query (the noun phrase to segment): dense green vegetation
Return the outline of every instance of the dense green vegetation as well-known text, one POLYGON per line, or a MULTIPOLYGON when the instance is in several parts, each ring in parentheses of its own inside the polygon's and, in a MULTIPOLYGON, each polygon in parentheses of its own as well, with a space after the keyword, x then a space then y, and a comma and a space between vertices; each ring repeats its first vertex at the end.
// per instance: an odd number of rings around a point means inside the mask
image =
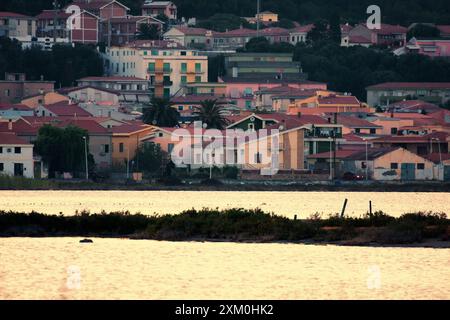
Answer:
POLYGON ((38 80, 42 77, 46 80, 51 80, 56 81, 56 88, 74 86, 76 80, 86 76, 99 76, 103 74, 103 62, 95 47, 84 45, 77 45, 73 47, 69 45, 55 45, 52 51, 45 51, 39 48, 34 47, 29 49, 22 49, 20 42, 4 37, 0 37, 0 80, 4 76, 5 72, 21 72, 26 73, 29 80, 38 80))
POLYGON ((156 98, 156 97, 152 99, 151 104, 143 108, 143 119, 144 123, 154 125, 161 127, 173 127, 177 125, 179 120, 180 115, 178 111, 171 106, 170 100, 161 98, 156 98))
POLYGON ((229 123, 228 119, 226 117, 225 112, 220 104, 217 100, 206 100, 201 102, 200 107, 196 107, 193 114, 197 116, 199 121, 200 121, 204 124, 206 124, 208 129, 213 129, 224 130, 229 123))
POLYGON ((325 219, 316 214, 305 220, 297 220, 266 213, 260 210, 230 209, 223 210, 213 209, 192 210, 176 215, 156 215, 148 216, 140 214, 132 215, 128 212, 120 212, 93 214, 81 212, 73 216, 53 215, 45 215, 37 213, 0 212, 0 235, 7 236, 127 236, 137 239, 151 239, 175 241, 196 239, 201 240, 256 241, 268 242, 273 241, 296 241, 333 242, 338 241, 350 244, 395 244, 416 243, 428 239, 450 240, 449 233, 450 221, 445 214, 425 213, 406 214, 398 218, 393 218, 379 211, 371 215, 367 214, 359 218, 341 217, 333 215, 325 219))
POLYGON ((92 173, 94 165, 92 155, 89 154, 89 136, 87 131, 73 126, 69 126, 65 128, 60 128, 49 125, 45 125, 40 128, 37 139, 35 143, 36 152, 41 156, 44 162, 48 164, 49 176, 54 177, 56 172, 69 172, 73 173, 86 170, 85 149, 87 147, 89 167, 92 173), (86 139, 86 146, 85 145, 84 136, 86 139))

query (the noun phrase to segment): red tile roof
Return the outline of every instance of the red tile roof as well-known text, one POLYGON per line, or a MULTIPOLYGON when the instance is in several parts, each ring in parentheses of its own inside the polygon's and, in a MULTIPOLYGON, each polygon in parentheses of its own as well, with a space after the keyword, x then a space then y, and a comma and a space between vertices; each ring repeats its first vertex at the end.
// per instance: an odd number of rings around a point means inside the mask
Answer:
POLYGON ((26 121, 22 119, 18 119, 17 121, 13 121, 12 126, 12 130, 9 130, 9 123, 7 122, 0 122, 0 132, 13 132, 20 135, 36 135, 41 125, 33 125, 26 121))
POLYGON ((450 82, 386 82, 388 83, 383 83, 367 87, 366 89, 371 90, 384 90, 407 89, 450 89, 450 82))
POLYGON ((227 100, 221 97, 216 96, 212 95, 189 95, 185 96, 181 96, 173 98, 171 101, 172 104, 193 103, 198 103, 202 102, 206 100, 217 100, 219 104, 220 103, 224 103, 228 101, 227 100))
POLYGON ((103 88, 99 87, 86 85, 87 86, 82 86, 66 88, 62 88, 58 90, 57 91, 62 94, 66 94, 77 91, 89 88, 96 90, 105 92, 117 95, 120 95, 120 92, 116 90, 103 88))
POLYGON ((437 139, 441 142, 445 143, 447 138, 449 135, 449 133, 443 132, 436 132, 429 134, 420 136, 418 135, 396 136, 386 136, 371 140, 374 143, 429 143, 431 139, 437 139))
POLYGON ((15 133, 10 133, 0 132, 0 145, 31 145, 31 144, 24 140, 18 137, 17 137, 15 133))
POLYGON ((75 126, 85 130, 89 132, 89 134, 108 134, 109 132, 107 129, 100 125, 97 121, 93 120, 89 120, 69 119, 65 119, 58 124, 56 126, 60 127, 75 126))
MULTIPOLYGON (((344 159, 351 155, 360 152, 356 150, 336 150, 336 159, 344 159)), ((308 155, 307 158, 310 159, 331 159, 329 158, 333 157, 333 152, 328 152, 330 151, 316 154, 308 155)))
POLYGON ((366 120, 359 118, 350 116, 346 116, 339 114, 338 113, 337 120, 338 124, 342 124, 346 127, 353 128, 381 128, 383 127, 374 124, 366 120))
POLYGON ((441 162, 442 161, 440 160, 445 161, 450 159, 450 153, 434 153, 426 155, 423 157, 437 164, 441 162))
MULTIPOLYGON (((50 20, 55 18, 55 10, 43 10, 40 14, 35 17, 39 20, 50 20)), ((60 19, 66 19, 72 15, 63 11, 56 11, 56 17, 60 19)))
POLYGON ((275 27, 273 28, 267 28, 260 30, 260 35, 263 36, 288 36, 289 34, 289 30, 283 28, 275 27))
POLYGON ((140 131, 146 129, 152 128, 152 126, 144 124, 139 125, 137 124, 124 124, 126 125, 116 126, 109 130, 115 134, 129 134, 140 131))
POLYGON ((33 109, 25 105, 19 104, 0 104, 0 110, 11 110, 28 111, 32 111, 33 109))
POLYGON ((350 43, 359 44, 367 44, 372 43, 371 39, 366 38, 362 36, 352 35, 349 37, 349 41, 350 43))
POLYGON ((352 96, 327 96, 329 97, 324 97, 318 98, 318 103, 321 105, 331 105, 335 104, 348 105, 360 105, 359 101, 356 97, 352 96))
POLYGON ((375 30, 372 30, 378 34, 384 35, 397 34, 406 34, 408 31, 409 30, 405 27, 398 25, 381 24, 381 29, 373 29, 375 30))
POLYGON ((450 34, 450 25, 436 25, 436 26, 440 31, 442 33, 446 34, 450 34))
POLYGON ((103 77, 98 77, 94 76, 92 77, 87 77, 77 80, 78 82, 83 81, 92 81, 105 82, 124 81, 149 81, 147 80, 142 78, 132 77, 119 76, 103 77))
POLYGON ((305 25, 294 28, 289 30, 292 33, 307 33, 311 31, 314 27, 314 25, 312 24, 307 24, 309 25, 305 25))
POLYGON ((205 36, 208 31, 207 29, 201 28, 186 27, 176 26, 177 27, 173 27, 186 35, 190 35, 195 36, 195 35, 200 36, 205 36))
POLYGON ((31 18, 31 17, 21 14, 13 12, 0 12, 0 18, 31 18))
POLYGON ((252 37, 256 36, 256 31, 251 29, 241 28, 239 29, 237 29, 226 32, 213 32, 213 35, 216 37, 252 37))
POLYGON ((54 114, 58 116, 69 116, 73 117, 76 116, 83 117, 87 117, 92 116, 91 114, 83 109, 77 105, 68 105, 68 103, 55 103, 57 104, 47 105, 43 106, 48 110, 54 114))

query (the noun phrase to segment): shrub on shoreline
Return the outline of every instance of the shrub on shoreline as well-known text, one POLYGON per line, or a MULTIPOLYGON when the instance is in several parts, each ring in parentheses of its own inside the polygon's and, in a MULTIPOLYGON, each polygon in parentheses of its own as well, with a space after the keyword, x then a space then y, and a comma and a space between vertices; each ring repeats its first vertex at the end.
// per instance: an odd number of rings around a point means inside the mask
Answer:
POLYGON ((316 216, 308 219, 294 220, 257 209, 252 210, 240 209, 229 209, 223 210, 206 208, 201 210, 190 209, 177 215, 156 215, 150 216, 125 212, 117 212, 93 214, 84 211, 71 216, 41 214, 36 212, 22 213, 0 211, 0 236, 105 236, 176 241, 196 239, 243 241, 300 241, 309 240, 317 242, 330 242, 363 239, 368 243, 395 244, 416 243, 428 238, 444 239, 450 227, 450 221, 445 214, 429 213, 410 213, 397 218, 391 217, 381 212, 363 216, 358 218, 333 216, 322 220, 316 216))

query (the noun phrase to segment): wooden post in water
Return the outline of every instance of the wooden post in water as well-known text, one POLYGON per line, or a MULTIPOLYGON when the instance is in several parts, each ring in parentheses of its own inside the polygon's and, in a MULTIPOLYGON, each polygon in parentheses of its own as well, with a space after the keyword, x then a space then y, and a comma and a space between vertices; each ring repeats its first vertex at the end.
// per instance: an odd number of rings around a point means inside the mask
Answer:
POLYGON ((344 202, 341 214, 341 218, 343 218, 345 213, 346 208, 348 200, 347 197, 344 202))
POLYGON ((370 199, 369 204, 369 215, 372 216, 372 202, 370 199))

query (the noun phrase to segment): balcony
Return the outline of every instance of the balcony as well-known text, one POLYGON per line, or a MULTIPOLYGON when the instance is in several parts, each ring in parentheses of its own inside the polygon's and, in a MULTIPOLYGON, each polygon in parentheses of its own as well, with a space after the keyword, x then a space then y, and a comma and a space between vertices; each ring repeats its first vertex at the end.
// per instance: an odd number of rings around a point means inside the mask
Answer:
POLYGON ((182 70, 181 69, 180 74, 203 74, 206 72, 200 69, 201 70, 196 69, 198 70, 182 70))
POLYGON ((171 74, 173 71, 173 69, 171 68, 148 68, 147 70, 149 74, 171 74))

